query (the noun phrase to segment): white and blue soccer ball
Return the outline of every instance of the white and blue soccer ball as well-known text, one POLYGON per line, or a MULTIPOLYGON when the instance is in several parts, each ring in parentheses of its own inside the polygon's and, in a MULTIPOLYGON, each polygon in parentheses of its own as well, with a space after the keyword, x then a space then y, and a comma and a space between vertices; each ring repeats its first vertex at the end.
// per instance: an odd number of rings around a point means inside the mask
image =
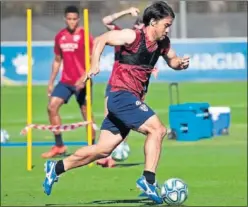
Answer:
POLYGON ((5 143, 9 141, 9 135, 7 131, 2 129, 1 130, 1 143, 5 143))
POLYGON ((129 155, 130 151, 130 149, 128 145, 125 141, 124 141, 120 143, 114 150, 111 155, 112 159, 113 159, 118 162, 121 162, 127 159, 129 155))
POLYGON ((161 197, 163 198, 164 202, 168 204, 169 205, 180 205, 184 203, 187 199, 188 195, 188 187, 186 183, 182 180, 177 178, 172 178, 166 181, 165 182, 161 188, 161 197))
POLYGON ((125 151, 129 154, 130 152, 130 148, 128 144, 126 144, 128 143, 124 141, 123 143, 122 141, 124 150, 125 151))

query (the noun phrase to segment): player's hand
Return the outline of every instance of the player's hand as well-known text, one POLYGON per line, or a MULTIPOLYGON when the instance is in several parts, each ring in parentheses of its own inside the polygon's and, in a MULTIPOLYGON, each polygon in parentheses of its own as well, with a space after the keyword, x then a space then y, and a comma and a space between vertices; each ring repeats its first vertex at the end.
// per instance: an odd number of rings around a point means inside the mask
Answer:
POLYGON ((138 8, 132 7, 129 9, 129 13, 134 17, 137 17, 140 12, 140 10, 138 8))
POLYGON ((90 78, 92 78, 92 77, 97 75, 100 71, 99 66, 92 66, 87 75, 87 79, 85 81, 90 78))
POLYGON ((157 79, 158 73, 159 72, 157 68, 155 66, 154 69, 153 68, 152 73, 155 79, 157 79))
POLYGON ((183 56, 185 57, 181 58, 180 67, 182 69, 187 69, 189 65, 189 63, 190 57, 188 56, 183 56))
POLYGON ((49 83, 48 85, 47 92, 48 97, 50 97, 53 90, 53 83, 49 83))
POLYGON ((141 101, 144 102, 145 100, 145 94, 143 94, 142 98, 141 96, 141 101))
POLYGON ((79 79, 75 84, 76 91, 78 91, 84 88, 86 83, 85 79, 81 80, 83 79, 79 79))

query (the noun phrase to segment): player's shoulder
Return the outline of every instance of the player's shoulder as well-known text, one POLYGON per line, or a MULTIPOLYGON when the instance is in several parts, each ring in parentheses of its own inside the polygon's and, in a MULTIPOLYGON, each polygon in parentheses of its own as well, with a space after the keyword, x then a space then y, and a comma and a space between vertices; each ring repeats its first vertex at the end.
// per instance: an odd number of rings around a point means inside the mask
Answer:
POLYGON ((145 38, 145 34, 143 29, 136 29, 138 28, 134 29, 133 30, 135 34, 135 37, 136 41, 140 41, 140 40, 143 34, 145 38))
POLYGON ((85 28, 81 26, 77 28, 77 32, 80 33, 84 34, 85 29, 83 29, 85 28))
POLYGON ((82 39, 83 37, 84 39, 85 31, 84 27, 80 26, 79 28, 78 26, 76 33, 74 33, 81 36, 82 39))
POLYGON ((131 50, 135 48, 139 45, 141 41, 141 37, 142 31, 138 29, 123 29, 129 32, 128 33, 127 35, 131 36, 132 42, 132 43, 125 45, 125 47, 127 50, 131 50))
POLYGON ((55 36, 55 39, 59 38, 66 34, 67 29, 65 28, 64 28, 59 31, 58 32, 55 36))
POLYGON ((144 30, 143 28, 139 29, 137 28, 132 29, 136 32, 134 33, 140 34, 144 33, 145 35, 144 30))
MULTIPOLYGON (((77 32, 76 33, 81 35, 83 38, 85 34, 85 30, 84 27, 81 26, 77 28, 77 32)), ((90 33, 90 35, 91 35, 91 34, 90 33)))
MULTIPOLYGON (((81 37, 83 39, 85 35, 85 29, 82 27, 78 27, 77 31, 77 35, 78 33, 81 37)), ((95 39, 94 38, 92 34, 90 32, 89 35, 91 41, 95 39)))
POLYGON ((142 30, 137 29, 123 28, 125 29, 120 29, 124 32, 126 33, 124 34, 135 37, 135 39, 140 36, 142 32, 140 31, 142 30))
MULTIPOLYGON (((131 40, 131 39, 135 40, 137 35, 136 36, 136 31, 132 29, 126 28, 119 30, 120 34, 119 32, 118 36, 121 35, 121 37, 125 37, 127 39, 131 40)), ((111 35, 116 36, 117 32, 115 35, 115 33, 108 33, 111 35)), ((111 31, 113 32, 113 30, 111 31)))

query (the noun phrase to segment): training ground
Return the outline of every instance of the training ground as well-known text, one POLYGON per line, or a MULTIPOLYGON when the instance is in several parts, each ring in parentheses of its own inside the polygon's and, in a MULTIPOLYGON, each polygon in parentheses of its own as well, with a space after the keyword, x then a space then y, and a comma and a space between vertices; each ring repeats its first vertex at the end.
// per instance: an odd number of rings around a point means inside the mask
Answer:
MULTIPOLYGON (((196 142, 179 142, 165 139, 160 162, 157 172, 157 179, 161 185, 167 178, 176 177, 183 179, 189 185, 189 196, 184 205, 189 206, 247 206, 247 82, 229 82, 225 83, 183 83, 179 85, 181 102, 208 102, 213 106, 231 106, 231 120, 230 135, 217 137, 196 142)), ((1 146, 1 205, 18 205, 75 206, 92 205, 101 206, 108 205, 139 206, 152 204, 143 197, 138 197, 139 192, 136 188, 135 181, 142 173, 144 165, 144 157, 143 152, 144 136, 132 131, 128 140, 131 150, 129 159, 112 169, 105 169, 97 166, 80 168, 69 172, 61 176, 60 181, 54 185, 52 196, 47 196, 43 193, 42 184, 44 177, 43 166, 45 160, 40 157, 41 153, 48 150, 50 146, 33 146, 33 169, 30 173, 26 169, 26 146, 1 146)), ((27 138, 20 135, 20 130, 26 125, 26 87, 2 86, 1 101, 1 127, 9 132, 11 142, 25 142, 27 138)), ((157 113, 165 125, 168 125, 168 107, 169 103, 168 84, 164 83, 151 83, 146 101, 157 113)), ((33 123, 49 124, 46 109, 47 104, 46 87, 42 86, 33 86, 33 123)), ((93 112, 99 127, 103 118, 105 84, 96 84, 94 88, 93 112)), ((71 102, 62 108, 61 113, 64 123, 71 123, 81 121, 81 116, 74 97, 72 97, 71 102)), ((80 128, 74 131, 64 133, 64 140, 68 142, 86 142, 86 128, 80 128)), ((50 132, 33 130, 33 142, 53 142, 53 137, 50 132)), ((68 146, 70 154, 80 146, 68 146)))

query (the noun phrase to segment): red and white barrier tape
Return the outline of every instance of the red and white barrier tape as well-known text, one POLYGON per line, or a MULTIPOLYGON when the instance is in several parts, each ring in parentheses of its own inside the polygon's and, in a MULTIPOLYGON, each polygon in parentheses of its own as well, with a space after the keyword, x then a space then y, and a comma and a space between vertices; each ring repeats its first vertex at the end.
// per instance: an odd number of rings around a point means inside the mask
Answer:
POLYGON ((75 130, 75 129, 80 127, 85 126, 91 123, 91 122, 86 121, 84 122, 79 122, 70 124, 60 125, 49 125, 35 124, 31 124, 27 126, 21 131, 21 135, 26 135, 29 129, 32 128, 40 130, 46 131, 46 130, 54 132, 56 131, 56 132, 60 131, 59 132, 75 130))

